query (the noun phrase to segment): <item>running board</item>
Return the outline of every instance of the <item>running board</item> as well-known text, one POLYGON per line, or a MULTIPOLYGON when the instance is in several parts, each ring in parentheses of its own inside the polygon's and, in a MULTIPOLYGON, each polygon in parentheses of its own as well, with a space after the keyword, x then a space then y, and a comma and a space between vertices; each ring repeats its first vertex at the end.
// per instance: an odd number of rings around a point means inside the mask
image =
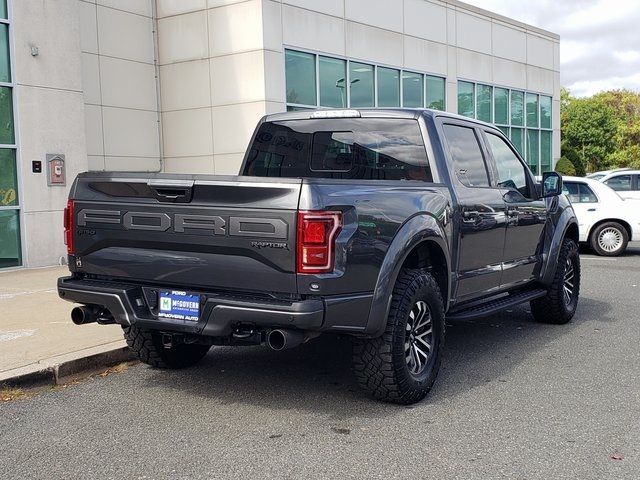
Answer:
POLYGON ((515 293, 502 296, 496 299, 479 304, 475 303, 471 306, 455 309, 446 315, 446 319, 454 319, 458 320, 463 319, 472 319, 487 316, 503 310, 547 295, 547 290, 539 288, 537 289, 531 289, 515 293))

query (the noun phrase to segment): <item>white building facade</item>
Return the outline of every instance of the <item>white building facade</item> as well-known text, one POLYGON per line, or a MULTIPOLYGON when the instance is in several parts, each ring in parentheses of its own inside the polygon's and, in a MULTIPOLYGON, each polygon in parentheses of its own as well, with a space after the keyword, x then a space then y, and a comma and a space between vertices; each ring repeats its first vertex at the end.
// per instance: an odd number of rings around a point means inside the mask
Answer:
POLYGON ((265 114, 294 109, 328 107, 428 107, 455 112, 495 123, 509 136, 536 173, 552 169, 560 153, 560 122, 559 37, 552 33, 452 0, 0 0, 0 268, 54 265, 65 260, 62 236, 62 213, 74 175, 85 170, 186 173, 236 174, 256 121, 265 114), (62 177, 56 176, 55 166, 62 167, 62 177))

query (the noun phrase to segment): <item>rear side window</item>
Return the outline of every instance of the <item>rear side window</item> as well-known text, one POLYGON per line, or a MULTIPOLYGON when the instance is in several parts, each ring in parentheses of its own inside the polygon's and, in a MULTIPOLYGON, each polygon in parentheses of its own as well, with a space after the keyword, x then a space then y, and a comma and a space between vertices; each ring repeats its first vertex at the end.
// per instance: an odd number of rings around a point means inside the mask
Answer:
POLYGON ((487 170, 479 142, 474 129, 457 125, 445 124, 444 131, 454 165, 454 171, 461 183, 469 187, 485 187, 489 186, 489 179, 487 170))
POLYGON ((632 190, 631 175, 621 175, 612 177, 603 182, 616 191, 628 191, 632 190))
POLYGON ((363 119, 315 119, 262 123, 249 152, 243 175, 293 178, 310 177, 348 179, 411 180, 433 181, 420 129, 416 120, 367 118, 363 119))
POLYGON ((573 203, 597 203, 598 200, 595 194, 588 185, 580 182, 563 182, 563 192, 569 199, 573 203))

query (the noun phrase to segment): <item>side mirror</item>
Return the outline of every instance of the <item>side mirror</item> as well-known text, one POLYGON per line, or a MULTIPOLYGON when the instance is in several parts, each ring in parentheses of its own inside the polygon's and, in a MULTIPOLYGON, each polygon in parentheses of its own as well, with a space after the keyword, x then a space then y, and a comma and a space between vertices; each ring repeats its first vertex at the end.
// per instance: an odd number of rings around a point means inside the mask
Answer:
POLYGON ((562 177, 558 173, 554 172, 543 172, 542 187, 542 197, 545 198, 557 196, 562 193, 563 185, 562 177))

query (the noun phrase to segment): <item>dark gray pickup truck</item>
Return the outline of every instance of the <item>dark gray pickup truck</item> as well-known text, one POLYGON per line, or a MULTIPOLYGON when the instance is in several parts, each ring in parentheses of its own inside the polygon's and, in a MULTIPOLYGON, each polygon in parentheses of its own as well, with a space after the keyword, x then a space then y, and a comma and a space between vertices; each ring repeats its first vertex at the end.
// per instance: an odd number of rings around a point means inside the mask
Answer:
POLYGON ((440 111, 402 110, 325 110, 269 115, 260 121, 244 159, 240 176, 179 175, 89 172, 79 175, 72 187, 65 215, 65 234, 71 276, 58 279, 59 297, 82 305, 71 311, 74 323, 119 323, 128 343, 142 361, 159 368, 184 368, 202 359, 213 345, 267 345, 276 350, 294 347, 324 332, 354 336, 354 370, 360 385, 378 399, 406 404, 422 400, 434 383, 443 355, 446 319, 470 319, 528 302, 537 321, 559 324, 570 321, 578 303, 580 275, 578 225, 569 201, 562 194, 562 181, 556 173, 547 173, 539 184, 501 131, 493 126, 440 111))

